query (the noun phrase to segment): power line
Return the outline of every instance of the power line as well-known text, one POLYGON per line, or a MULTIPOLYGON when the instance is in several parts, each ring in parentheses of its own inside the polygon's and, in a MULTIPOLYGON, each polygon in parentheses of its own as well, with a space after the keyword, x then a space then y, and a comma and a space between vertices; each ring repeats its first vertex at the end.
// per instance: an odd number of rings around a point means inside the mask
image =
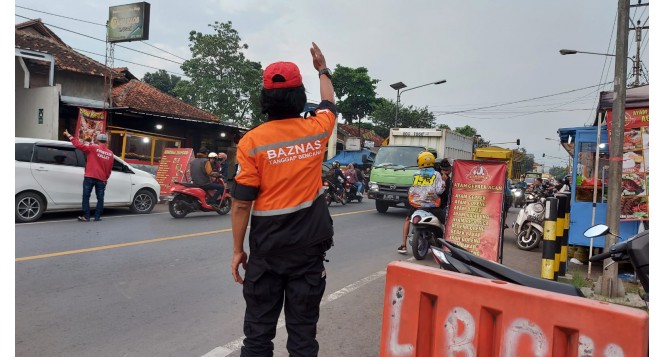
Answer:
MULTIPOLYGON (((184 63, 175 61, 162 57, 141 51, 124 46, 115 44, 119 47, 150 56, 174 63, 180 65, 184 63)), ((102 42, 106 43, 106 41, 92 36, 81 33, 71 30, 57 26, 52 24, 44 23, 46 25, 56 28, 82 36, 102 42)), ((30 18, 16 14, 15 16, 23 18, 30 20, 30 18)))
MULTIPOLYGON (((164 70, 163 69, 151 66, 133 62, 126 60, 118 58, 114 58, 116 60, 136 65, 154 69, 158 70, 162 70, 164 70)), ((75 48, 72 49, 76 50, 76 51, 88 53, 102 57, 105 57, 105 54, 101 54, 93 52, 75 48)), ((168 74, 169 73, 185 77, 188 77, 184 74, 165 70, 168 74)))
MULTIPOLYGON (((604 73, 607 66, 607 61, 609 61, 609 65, 613 61, 613 57, 607 58, 610 56, 605 56, 602 71, 599 82, 605 81, 609 79, 604 78, 604 73)), ((618 11, 616 9, 616 14, 614 18, 613 28, 612 26, 611 34, 607 48, 607 54, 610 50, 613 37, 614 30, 617 22, 618 15, 618 11)), ((584 124, 586 125, 593 121, 593 112, 590 112, 588 120, 584 124)), ((598 95, 598 99, 599 99, 599 95, 600 89, 598 88, 596 92, 598 95)), ((607 77, 609 71, 607 69, 607 77)), ((596 104, 593 108, 596 108, 596 104)), ((597 103, 599 100, 596 100, 597 103)))
MULTIPOLYGON (((47 12, 16 5, 16 7, 32 11, 46 14, 54 16, 82 22, 100 26, 104 27, 108 26, 105 24, 97 23, 85 20, 83 20, 62 15, 47 12)), ((165 50, 148 43, 144 41, 138 41, 144 44, 152 47, 166 53, 178 58, 186 61, 187 59, 181 57, 165 50)))
POLYGON ((442 112, 437 115, 441 115, 439 116, 446 115, 455 114, 469 112, 474 111, 502 106, 530 101, 545 98, 566 94, 578 91, 597 87, 608 83, 602 83, 600 84, 586 87, 567 91, 548 95, 521 100, 506 103, 487 106, 470 109, 464 110, 446 112, 442 112))
POLYGON ((55 14, 39 10, 37 10, 17 5, 14 5, 19 8, 50 15, 64 18, 76 21, 78 21, 95 25, 106 27, 106 25, 105 24, 101 24, 85 20, 78 19, 62 15, 55 14))

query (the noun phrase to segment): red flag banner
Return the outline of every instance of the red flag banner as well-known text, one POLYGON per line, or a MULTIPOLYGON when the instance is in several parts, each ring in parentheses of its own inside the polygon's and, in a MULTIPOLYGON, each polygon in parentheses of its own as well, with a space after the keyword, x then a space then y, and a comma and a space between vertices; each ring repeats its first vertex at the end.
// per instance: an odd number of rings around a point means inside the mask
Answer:
POLYGON ((87 141, 97 143, 96 139, 97 135, 106 133, 106 111, 96 111, 83 108, 79 108, 79 113, 77 121, 75 137, 82 141, 87 141))
POLYGON ((499 261, 500 238, 502 229, 502 218, 503 196, 506 182, 507 164, 500 162, 463 160, 455 160, 453 164, 452 183, 450 203, 446 226, 446 240, 461 246, 476 255, 489 260, 499 261))
POLYGON ((161 195, 169 195, 174 186, 173 182, 180 182, 185 181, 188 176, 189 163, 194 157, 193 149, 189 148, 166 148, 163 152, 155 177, 161 188, 161 195))

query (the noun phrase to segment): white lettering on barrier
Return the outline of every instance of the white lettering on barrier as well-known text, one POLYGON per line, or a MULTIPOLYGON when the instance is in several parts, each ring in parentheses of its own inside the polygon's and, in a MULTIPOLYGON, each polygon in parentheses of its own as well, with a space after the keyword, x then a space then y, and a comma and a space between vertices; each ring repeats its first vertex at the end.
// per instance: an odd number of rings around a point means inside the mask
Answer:
POLYGON ((620 346, 610 343, 612 344, 608 344, 604 351, 604 356, 607 357, 624 357, 624 352, 620 346))
POLYGON ((475 332, 475 323, 472 315, 465 309, 461 307, 455 307, 448 315, 445 321, 445 329, 447 337, 447 356, 452 357, 457 356, 458 353, 462 353, 467 356, 476 356, 476 352, 473 343, 475 332), (463 324, 463 334, 459 335, 459 324, 463 324))
POLYGON ((594 348, 594 344, 593 340, 588 337, 584 335, 580 335, 579 338, 578 356, 581 357, 592 357, 593 355, 594 348))
POLYGON ((398 341, 399 327, 402 305, 403 303, 405 290, 399 286, 393 286, 391 295, 392 297, 390 319, 390 328, 388 340, 388 345, 391 356, 412 356, 414 348, 412 344, 399 344, 398 341))
POLYGON ((516 349, 518 345, 518 340, 520 336, 525 335, 532 339, 533 354, 538 357, 546 356, 548 347, 546 337, 540 327, 536 324, 526 319, 520 318, 516 318, 509 326, 505 334, 503 348, 503 356, 517 356, 516 349))
MULTIPOLYGON (((454 307, 448 315, 445 321, 445 336, 447 351, 446 356, 455 356, 459 353, 469 356, 476 356, 476 351, 473 343, 476 331, 476 323, 471 313, 463 307, 454 307), (463 334, 459 336, 460 324, 463 324, 463 334)), ((546 356, 549 348, 547 339, 541 328, 536 324, 524 318, 516 318, 507 328, 504 335, 502 355, 508 357, 517 356, 516 351, 519 338, 523 335, 532 338, 533 356, 546 356)), ((414 346, 410 344, 399 344, 398 339, 402 308, 405 296, 405 289, 400 286, 392 286, 392 295, 388 340, 388 350, 390 356, 413 356, 414 346)), ((579 335, 578 357, 593 357, 595 349, 594 342, 589 336, 579 335)), ((624 351, 620 346, 614 343, 609 343, 603 351, 603 357, 625 357, 624 351)))

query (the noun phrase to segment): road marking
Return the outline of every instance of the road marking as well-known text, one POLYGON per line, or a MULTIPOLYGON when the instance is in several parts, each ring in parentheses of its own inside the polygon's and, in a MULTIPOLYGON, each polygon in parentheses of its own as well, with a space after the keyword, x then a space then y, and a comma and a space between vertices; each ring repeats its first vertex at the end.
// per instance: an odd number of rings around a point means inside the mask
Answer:
POLYGON ((111 249, 144 244, 160 242, 179 239, 189 238, 225 232, 231 232, 230 228, 226 229, 211 231, 188 234, 153 239, 140 241, 130 242, 118 244, 102 246, 90 248, 75 250, 52 253, 39 255, 16 258, 16 262, 47 258, 52 257, 75 254, 111 249))
MULTIPOLYGON (((375 280, 380 278, 386 275, 386 270, 382 270, 348 285, 341 289, 324 297, 321 301, 320 305, 321 307, 346 295, 375 280)), ((243 345, 244 335, 242 337, 232 341, 223 346, 218 346, 201 357, 225 357, 240 349, 243 345)), ((281 314, 276 327, 278 329, 285 326, 285 317, 281 314)), ((410 261, 414 259, 414 256, 405 260, 410 261)))
MULTIPOLYGON (((22 226, 42 224, 60 223, 76 221, 78 219, 63 219, 61 220, 50 220, 33 222, 23 223, 15 223, 16 227, 22 226)), ((109 220, 117 218, 123 218, 140 217, 145 216, 140 214, 128 214, 130 215, 109 216, 105 216, 102 220, 109 220)), ((157 212, 153 213, 150 213, 151 216, 154 215, 168 214, 170 212, 157 212)))
MULTIPOLYGON (((68 255, 84 253, 119 248, 136 245, 154 243, 172 240, 196 237, 233 231, 229 228, 227 229, 194 233, 182 235, 159 238, 139 241, 116 244, 83 249, 58 252, 17 258, 14 260, 17 262, 33 260, 68 255)), ((374 210, 364 210, 360 211, 356 211, 331 215, 333 217, 369 212, 374 210)), ((133 217, 137 215, 125 216, 128 217, 133 217)), ((49 222, 42 222, 45 223, 51 223, 55 221, 51 221, 49 222)))

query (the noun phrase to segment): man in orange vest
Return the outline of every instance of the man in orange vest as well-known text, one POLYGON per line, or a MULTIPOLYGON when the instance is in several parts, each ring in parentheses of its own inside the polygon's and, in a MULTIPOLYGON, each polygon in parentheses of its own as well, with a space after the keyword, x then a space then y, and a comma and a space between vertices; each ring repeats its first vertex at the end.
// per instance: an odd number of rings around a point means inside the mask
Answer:
POLYGON ((326 272, 323 264, 326 252, 333 244, 332 220, 325 200, 320 174, 326 146, 336 124, 336 110, 331 75, 323 55, 316 44, 312 43, 311 53, 314 67, 319 76, 321 102, 309 118, 300 117, 306 103, 306 96, 299 68, 292 62, 278 62, 270 64, 263 73, 263 86, 260 99, 263 113, 267 113, 268 121, 246 133, 239 142, 237 149, 237 171, 232 192, 232 226, 234 245, 231 267, 234 280, 243 285, 243 294, 246 304, 244 324, 244 344, 241 350, 241 356, 271 356, 278 318, 283 306, 288 334, 287 348, 290 356, 317 356, 319 347, 316 338, 316 327, 319 316, 319 308, 326 284, 326 272), (250 217, 249 258, 244 249, 245 234, 250 217), (240 264, 246 270, 244 279, 239 275, 240 264))

